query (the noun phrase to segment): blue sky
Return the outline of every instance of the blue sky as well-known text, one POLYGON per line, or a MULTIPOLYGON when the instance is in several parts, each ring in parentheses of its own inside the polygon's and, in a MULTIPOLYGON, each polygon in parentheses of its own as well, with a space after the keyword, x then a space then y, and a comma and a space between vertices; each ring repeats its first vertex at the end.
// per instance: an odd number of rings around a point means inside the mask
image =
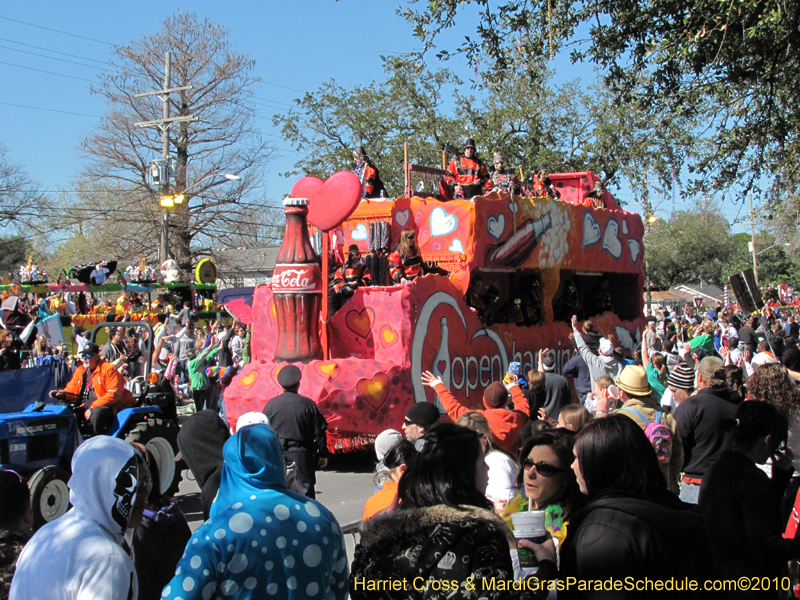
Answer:
MULTIPOLYGON (((255 72, 263 81, 256 89, 261 128, 279 151, 268 178, 270 201, 289 193, 293 180, 282 179, 276 173, 288 171, 298 157, 270 122, 275 111, 283 111, 304 91, 313 91, 332 77, 345 88, 383 78, 379 54, 410 51, 419 45, 407 24, 394 13, 400 0, 316 0, 215 2, 205 1, 72 2, 4 1, 0 5, 0 144, 7 148, 11 160, 22 165, 46 192, 69 187, 72 178, 80 169, 79 143, 97 124, 105 108, 101 97, 90 95, 89 87, 110 58, 114 44, 121 45, 158 31, 163 18, 179 10, 189 10, 226 26, 237 51, 250 55, 256 62, 255 72)), ((582 77, 588 82, 594 75, 590 66, 571 65, 566 57, 556 57, 552 67, 571 78, 582 77)), ((467 80, 469 73, 462 61, 447 64, 467 80)), ((465 32, 452 32, 442 39, 456 42, 465 32)), ((625 189, 616 194, 629 203, 636 201, 625 189)), ((668 216, 669 202, 661 207, 663 216, 668 216)))

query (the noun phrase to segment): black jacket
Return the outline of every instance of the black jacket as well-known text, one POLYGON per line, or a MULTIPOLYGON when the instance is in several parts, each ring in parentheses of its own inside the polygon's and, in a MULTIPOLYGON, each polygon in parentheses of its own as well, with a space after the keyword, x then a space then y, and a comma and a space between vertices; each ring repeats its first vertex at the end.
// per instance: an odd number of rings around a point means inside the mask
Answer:
POLYGON ((759 338, 764 336, 757 333, 753 328, 748 325, 744 325, 738 330, 739 340, 742 343, 746 344, 750 350, 755 351, 758 343, 759 338))
POLYGON ((566 378, 553 372, 547 372, 545 375, 545 392, 546 394, 543 407, 547 413, 548 417, 557 421, 562 408, 571 402, 571 391, 568 382, 566 378))
POLYGON ((790 471, 775 470, 772 480, 747 456, 731 450, 724 450, 704 478, 699 497, 699 511, 704 514, 713 557, 721 578, 726 579, 744 577, 780 577, 782 567, 789 559, 800 559, 800 539, 791 540, 781 538, 786 524, 779 515, 779 505, 790 476, 790 471))
POLYGON ((285 391, 284 393, 269 400, 263 412, 267 417, 271 426, 280 439, 285 451, 287 439, 320 457, 328 457, 327 438, 327 422, 314 401, 296 393, 285 391))
POLYGON ((174 502, 156 511, 146 510, 141 523, 134 531, 133 543, 133 559, 136 570, 139 575, 139 600, 160 600, 163 588, 172 580, 177 565, 182 556, 192 534, 191 530, 180 508, 174 502))
POLYGON ((177 441, 181 454, 195 478, 198 485, 201 489, 201 499, 203 507, 204 520, 208 520, 210 508, 217 494, 220 485, 222 469, 224 462, 222 451, 224 444, 230 436, 228 428, 216 410, 203 410, 190 417, 181 427, 179 431, 177 441))
POLYGON ((793 346, 787 346, 781 356, 780 359, 783 365, 788 369, 795 371, 800 371, 800 349, 795 345, 793 346))
POLYGON ((591 331, 583 334, 583 339, 587 346, 593 354, 598 355, 599 353, 599 347, 602 336, 599 332, 591 331))
MULTIPOLYGON (((569 524, 569 533, 561 551, 560 581, 572 576, 580 580, 594 580, 623 579, 630 576, 639 581, 645 578, 666 580, 673 576, 676 581, 688 577, 699 581, 713 579, 707 544, 704 538, 702 517, 690 510, 681 510, 635 498, 605 496, 590 503, 572 517, 569 524)), ((654 591, 607 592, 581 592, 573 589, 563 594, 564 598, 654 598, 654 591)), ((674 597, 692 597, 691 593, 685 592, 674 597)), ((682 505, 675 498, 672 504, 677 507, 682 505)), ((698 596, 707 597, 707 593, 701 591, 698 596)))
POLYGON ((684 466, 683 471, 686 475, 696 478, 701 478, 718 457, 733 425, 737 406, 742 397, 728 387, 707 387, 678 405, 672 412, 677 423, 684 449, 684 466))
POLYGON ((785 345, 783 336, 779 333, 774 332, 770 330, 766 337, 771 347, 776 358, 781 358, 785 350, 785 345))
MULTIPOLYGON (((375 599, 394 600, 422 599, 449 600, 484 598, 493 600, 532 597, 543 597, 548 594, 523 594, 511 590, 485 589, 483 579, 507 582, 514 578, 509 546, 515 543, 506 523, 491 511, 474 507, 454 508, 442 505, 419 509, 398 510, 371 518, 362 524, 360 541, 355 550, 350 579, 350 596, 355 600, 375 599), (404 578, 408 583, 408 590, 384 591, 363 589, 365 582, 404 578), (457 589, 430 589, 426 591, 414 589, 414 581, 419 588, 429 578, 457 589), (476 591, 468 592, 461 586, 470 581, 474 583, 476 591)), ((548 571, 551 575, 555 575, 555 565, 547 560, 540 565, 540 572, 548 571)))

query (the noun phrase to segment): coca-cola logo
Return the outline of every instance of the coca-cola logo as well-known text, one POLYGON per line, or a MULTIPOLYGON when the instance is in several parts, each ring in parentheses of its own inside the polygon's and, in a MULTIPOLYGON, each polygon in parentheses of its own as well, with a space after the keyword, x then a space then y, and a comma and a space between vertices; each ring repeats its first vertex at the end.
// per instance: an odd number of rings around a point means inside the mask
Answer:
POLYGON ((278 293, 285 293, 289 292, 302 293, 317 293, 321 292, 321 273, 318 264, 309 264, 307 265, 278 265, 275 270, 272 277, 272 284, 273 292, 278 293))

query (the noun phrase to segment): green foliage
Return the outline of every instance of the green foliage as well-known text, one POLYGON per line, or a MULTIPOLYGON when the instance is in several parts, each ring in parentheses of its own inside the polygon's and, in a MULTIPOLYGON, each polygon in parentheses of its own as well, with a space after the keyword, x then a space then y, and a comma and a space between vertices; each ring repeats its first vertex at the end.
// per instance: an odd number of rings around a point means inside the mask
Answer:
POLYGON ((695 190, 742 188, 751 189, 774 185, 779 174, 783 184, 800 182, 800 168, 795 158, 800 150, 800 118, 796 109, 795 83, 800 80, 800 3, 726 2, 719 0, 657 0, 653 2, 631 2, 627 0, 507 0, 499 5, 485 0, 410 0, 397 11, 406 18, 423 45, 420 55, 435 51, 442 60, 461 53, 486 81, 501 81, 509 69, 518 68, 533 81, 540 81, 550 58, 560 51, 571 51, 572 61, 590 61, 603 68, 607 82, 621 106, 636 107, 648 115, 653 133, 665 139, 670 136, 660 117, 665 111, 705 124, 696 131, 708 141, 690 158, 695 190), (466 34, 462 43, 454 48, 437 47, 442 31, 455 27, 466 34))
POLYGON ((327 178, 334 171, 352 168, 352 147, 363 144, 378 167, 391 196, 403 194, 403 143, 408 142, 411 163, 440 167, 444 149, 448 160, 460 151, 465 130, 475 139, 485 161, 490 164, 492 152, 502 152, 507 167, 517 173, 520 165, 528 176, 542 164, 551 172, 590 170, 602 175, 605 182, 613 185, 636 177, 649 168, 670 183, 691 143, 691 124, 672 118, 672 133, 667 140, 650 135, 647 115, 616 106, 610 91, 600 84, 585 86, 578 79, 559 86, 533 82, 512 69, 502 81, 486 87, 479 98, 467 94, 461 82, 447 70, 430 71, 411 61, 396 58, 385 59, 386 81, 345 90, 332 81, 296 101, 298 108, 273 118, 288 142, 307 156, 295 164, 295 172, 327 178))
POLYGON ((457 121, 444 115, 444 105, 461 81, 446 69, 431 73, 416 63, 388 58, 384 63, 388 79, 383 83, 374 82, 348 90, 331 81, 325 84, 316 92, 307 94, 296 102, 298 108, 272 118, 276 126, 281 126, 284 138, 307 157, 296 163, 293 173, 325 178, 336 171, 353 169, 352 149, 360 143, 376 163, 390 195, 403 195, 403 143, 408 142, 409 159, 412 163, 440 167, 443 149, 449 155, 460 149, 458 145, 463 141, 464 132, 457 121))
POLYGON ((676 284, 701 280, 718 285, 723 284, 723 269, 730 256, 732 244, 730 226, 714 203, 699 203, 691 210, 679 211, 668 221, 657 221, 652 225, 644 240, 645 258, 649 264, 651 278, 660 287, 666 288, 676 284))
MULTIPOLYGON (((756 243, 758 278, 760 286, 787 283, 797 286, 800 282, 800 265, 791 259, 784 244, 778 241, 775 236, 767 232, 763 232, 756 235, 756 243)), ((733 235, 731 253, 727 262, 723 268, 723 277, 727 280, 730 276, 749 268, 753 268, 753 257, 749 245, 752 236, 746 232, 733 235)))

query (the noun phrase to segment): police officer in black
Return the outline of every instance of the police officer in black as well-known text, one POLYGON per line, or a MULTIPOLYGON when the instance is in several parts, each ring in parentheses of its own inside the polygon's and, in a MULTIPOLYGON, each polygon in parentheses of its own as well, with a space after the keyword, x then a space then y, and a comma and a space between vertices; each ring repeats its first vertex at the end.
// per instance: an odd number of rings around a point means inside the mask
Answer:
POLYGON ((282 368, 278 375, 278 383, 284 388, 284 393, 269 400, 263 412, 267 417, 271 426, 280 439, 286 462, 295 462, 297 467, 296 484, 300 486, 307 497, 315 498, 316 469, 326 467, 328 454, 326 433, 327 422, 314 401, 297 393, 301 379, 301 371, 295 365, 289 365, 282 368))

